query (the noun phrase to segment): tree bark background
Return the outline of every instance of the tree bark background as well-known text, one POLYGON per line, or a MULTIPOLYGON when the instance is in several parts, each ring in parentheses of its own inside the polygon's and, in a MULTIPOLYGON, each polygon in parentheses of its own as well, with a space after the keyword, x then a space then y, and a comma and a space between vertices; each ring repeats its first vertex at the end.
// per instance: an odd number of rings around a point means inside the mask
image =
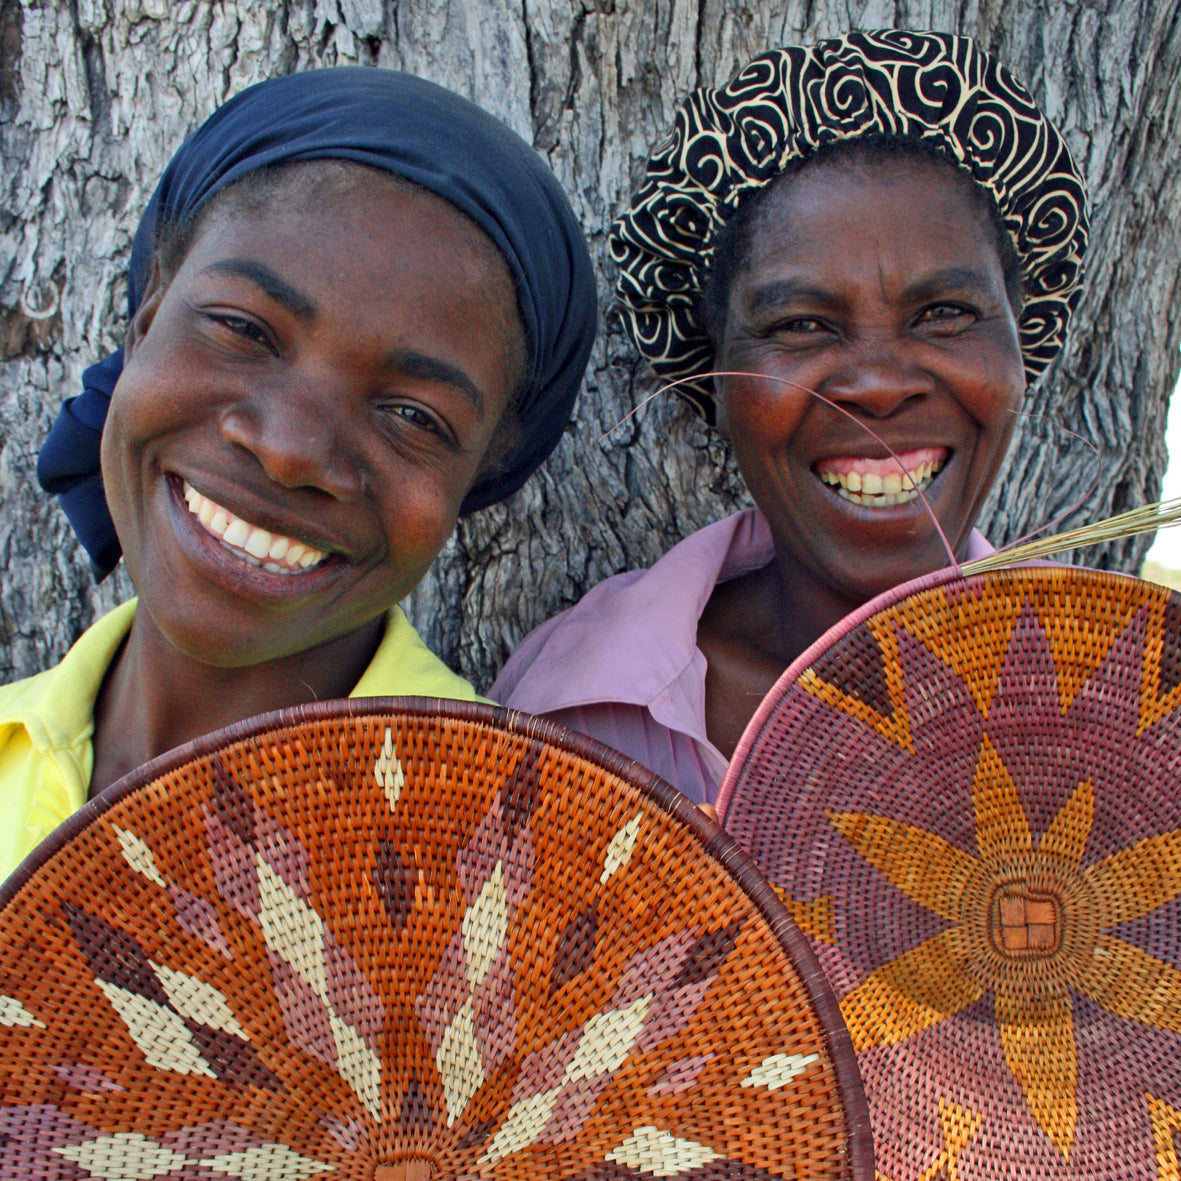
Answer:
MULTIPOLYGON (((122 570, 97 589, 65 519, 34 482, 35 454, 61 401, 78 390, 81 369, 119 344, 125 327, 124 272, 136 221, 172 149, 226 97, 258 79, 313 66, 358 62, 416 72, 470 96, 533 142, 570 193, 598 266, 603 325, 575 416, 559 451, 517 497, 465 521, 407 607, 426 641, 483 688, 526 631, 611 573, 651 562, 685 534, 747 502, 727 447, 668 396, 656 399, 624 423, 623 417, 655 388, 613 315, 605 229, 636 183, 647 151, 669 126, 676 103, 694 85, 722 83, 745 59, 768 47, 863 28, 898 26, 968 33, 1002 56, 1063 130, 1089 182, 1094 208, 1088 285, 1067 352, 1027 400, 1030 411, 981 525, 996 543, 1030 530, 1094 490, 1073 519, 1091 519, 1156 498, 1165 464, 1164 423, 1181 341, 1181 10, 1177 0, 445 0, 0 0, 0 683, 56 662, 94 615, 133 592, 122 570), (1064 426, 1090 440, 1099 456, 1063 430, 1064 426)), ((1146 538, 1084 555, 1087 563, 1135 570, 1149 542, 1146 538)))

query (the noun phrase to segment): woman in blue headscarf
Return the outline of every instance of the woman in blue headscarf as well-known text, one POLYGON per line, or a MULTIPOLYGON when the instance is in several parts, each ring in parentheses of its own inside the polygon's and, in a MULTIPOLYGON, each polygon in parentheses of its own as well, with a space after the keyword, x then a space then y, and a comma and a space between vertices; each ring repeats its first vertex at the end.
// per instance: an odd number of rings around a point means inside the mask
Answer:
POLYGON ((556 181, 528 144, 473 104, 424 80, 395 72, 353 68, 309 72, 258 84, 230 100, 187 140, 167 167, 136 233, 128 281, 130 322, 124 348, 85 371, 83 394, 67 403, 41 453, 38 477, 60 500, 102 579, 123 556, 139 596, 96 623, 52 670, 0 690, 0 879, 53 827, 118 776, 185 741, 259 712, 344 695, 417 695, 471 699, 473 690, 428 652, 396 605, 417 584, 453 529, 456 517, 511 495, 546 457, 561 435, 584 371, 597 320, 593 275, 579 227, 556 181))

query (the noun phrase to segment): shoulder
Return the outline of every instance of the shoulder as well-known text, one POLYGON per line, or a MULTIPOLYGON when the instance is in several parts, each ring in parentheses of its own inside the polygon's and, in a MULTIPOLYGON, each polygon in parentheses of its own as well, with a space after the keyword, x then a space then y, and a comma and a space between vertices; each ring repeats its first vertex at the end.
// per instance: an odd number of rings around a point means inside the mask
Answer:
POLYGON ((399 606, 394 606, 387 615, 385 631, 382 641, 370 664, 349 696, 356 697, 411 696, 470 701, 479 699, 473 687, 467 680, 450 670, 424 643, 399 606))
POLYGON ((94 703, 111 663, 131 628, 137 601, 132 600, 115 608, 92 624, 73 645, 58 664, 36 675, 0 688, 0 736, 18 725, 28 729, 38 746, 53 747, 69 746, 89 738, 93 722, 94 703))
POLYGON ((504 667, 489 695, 511 707, 537 714, 607 702, 646 705, 665 691, 694 661, 698 620, 719 578, 731 576, 731 566, 764 563, 770 558, 769 533, 764 546, 762 518, 747 510, 710 525, 685 538, 649 568, 615 575, 592 588, 576 605, 547 621, 528 635, 504 667))
POLYGON ((26 854, 85 802, 91 776, 94 703, 108 668, 128 632, 135 613, 134 599, 102 617, 81 636, 59 664, 34 676, 0 688, 0 879, 8 875, 26 854))

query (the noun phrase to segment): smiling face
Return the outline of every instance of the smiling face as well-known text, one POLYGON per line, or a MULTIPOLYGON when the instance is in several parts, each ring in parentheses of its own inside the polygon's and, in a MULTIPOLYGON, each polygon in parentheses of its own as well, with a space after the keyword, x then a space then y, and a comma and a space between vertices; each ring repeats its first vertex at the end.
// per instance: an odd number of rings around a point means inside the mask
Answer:
POLYGON ((900 582, 948 564, 945 551, 915 489, 922 490, 959 555, 1006 452, 1025 385, 1016 322, 992 224, 966 179, 947 166, 904 156, 869 162, 836 159, 807 167, 769 192, 752 225, 747 253, 731 284, 716 368, 752 372, 766 378, 718 378, 720 400, 739 466, 756 502, 771 523, 777 559, 793 576, 855 605, 900 582), (859 423, 872 428, 902 459, 904 471, 859 423), (848 413, 843 414, 794 387, 815 390, 848 413))
POLYGON ((483 233, 444 200, 392 178, 360 168, 333 164, 317 184, 293 167, 264 202, 220 201, 202 222, 175 273, 157 272, 132 323, 101 444, 105 492, 142 609, 173 647, 207 664, 238 668, 286 657, 369 628, 416 585, 452 531, 461 501, 478 474, 522 371, 524 345, 508 268, 483 233))

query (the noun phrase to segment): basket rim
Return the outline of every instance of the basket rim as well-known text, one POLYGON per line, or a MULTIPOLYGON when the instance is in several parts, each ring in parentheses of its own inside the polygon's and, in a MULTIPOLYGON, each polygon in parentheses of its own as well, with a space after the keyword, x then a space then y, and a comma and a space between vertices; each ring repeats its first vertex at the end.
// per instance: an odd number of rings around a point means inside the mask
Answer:
POLYGON ((9 878, 0 883, 0 915, 13 904, 29 881, 76 836, 91 826, 115 805, 187 763, 227 746, 305 724, 345 719, 397 715, 413 718, 442 718, 482 725, 530 740, 539 741, 596 764, 630 784, 665 813, 689 827, 705 853, 735 880, 761 913, 797 971, 821 1027, 845 1113, 847 1132, 847 1175, 854 1181, 874 1181, 873 1138, 867 1099, 852 1042, 834 994, 810 944, 752 858, 722 828, 676 788, 638 762, 596 740, 549 720, 491 703, 415 697, 373 697, 324 701, 273 711, 240 721, 166 752, 113 783, 73 814, 28 854, 9 878))
MULTIPOLYGON (((1017 578, 1049 582, 1067 580, 1082 584, 1118 581, 1147 582, 1135 576, 1120 572, 1081 567, 1039 564, 1014 566, 964 576, 957 567, 946 567, 888 589, 840 620, 814 642, 789 665, 766 694, 745 728, 730 760, 715 802, 719 820, 724 823, 747 764, 764 731, 786 694, 802 674, 833 646, 872 617, 895 606, 904 599, 957 582, 968 588, 985 584, 1010 582, 1017 578)), ((1175 594, 1166 587, 1148 583, 1166 594, 1175 594)))

